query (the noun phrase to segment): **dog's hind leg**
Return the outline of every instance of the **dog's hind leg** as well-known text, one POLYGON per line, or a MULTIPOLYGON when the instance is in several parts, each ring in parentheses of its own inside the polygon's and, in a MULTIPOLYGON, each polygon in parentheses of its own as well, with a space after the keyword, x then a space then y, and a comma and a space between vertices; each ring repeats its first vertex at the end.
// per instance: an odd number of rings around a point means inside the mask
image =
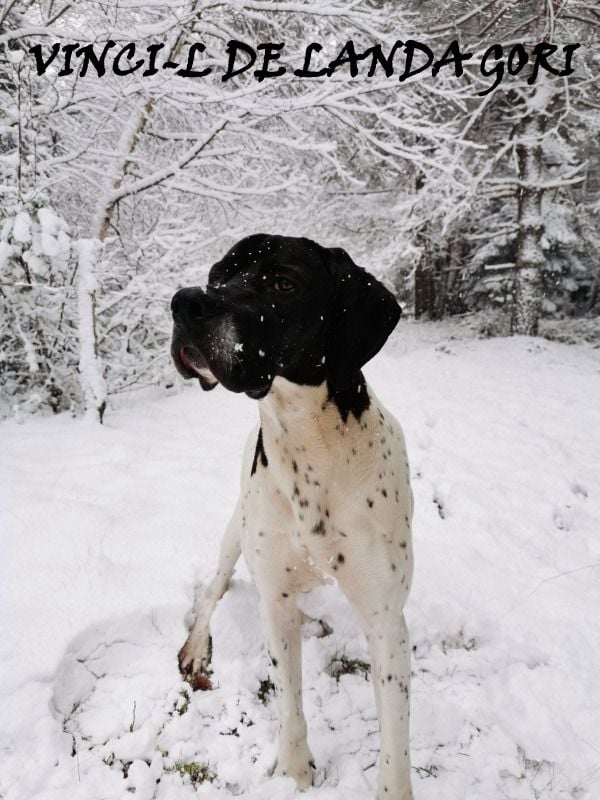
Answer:
POLYGON ((210 681, 207 676, 210 658, 210 620, 216 605, 227 589, 240 554, 241 510, 239 501, 225 531, 220 550, 217 571, 208 585, 196 586, 193 612, 194 620, 187 639, 178 654, 179 667, 183 677, 190 678, 195 688, 211 688, 210 681))

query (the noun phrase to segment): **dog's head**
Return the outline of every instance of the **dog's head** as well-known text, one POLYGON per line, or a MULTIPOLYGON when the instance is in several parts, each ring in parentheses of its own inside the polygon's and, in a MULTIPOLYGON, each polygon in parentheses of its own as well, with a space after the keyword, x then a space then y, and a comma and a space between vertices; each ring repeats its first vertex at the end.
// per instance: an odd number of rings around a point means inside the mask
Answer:
POLYGON ((331 387, 343 389, 351 384, 364 364, 379 351, 398 321, 401 311, 393 295, 376 279, 352 261, 344 250, 324 248, 309 239, 257 234, 242 240, 211 268, 206 289, 196 287, 180 289, 174 296, 171 305, 174 323, 171 353, 178 371, 186 378, 198 377, 203 389, 208 390, 220 383, 231 391, 247 393, 251 398, 262 398, 268 393, 275 375, 303 385, 319 385, 326 379, 331 387))

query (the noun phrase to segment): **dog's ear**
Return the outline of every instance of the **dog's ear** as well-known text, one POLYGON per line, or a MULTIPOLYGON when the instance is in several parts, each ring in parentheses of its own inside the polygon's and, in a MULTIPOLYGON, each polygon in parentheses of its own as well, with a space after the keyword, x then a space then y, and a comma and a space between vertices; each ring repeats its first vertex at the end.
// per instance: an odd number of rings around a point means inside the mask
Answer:
POLYGON ((336 286, 335 306, 327 333, 326 352, 327 374, 332 384, 342 389, 349 385, 359 371, 382 347, 400 318, 401 310, 394 296, 383 284, 362 268, 356 265, 342 248, 327 249, 330 267, 336 286))

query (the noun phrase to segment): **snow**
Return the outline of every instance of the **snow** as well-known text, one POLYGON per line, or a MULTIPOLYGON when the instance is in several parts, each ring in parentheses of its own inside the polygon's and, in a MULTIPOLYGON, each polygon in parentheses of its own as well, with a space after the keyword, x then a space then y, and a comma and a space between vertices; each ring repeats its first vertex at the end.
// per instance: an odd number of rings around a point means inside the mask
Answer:
POLYGON ((68 225, 50 209, 44 208, 38 209, 38 217, 40 225, 39 240, 37 249, 42 253, 50 257, 55 257, 68 246, 68 225))
POLYGON ((12 232, 13 238, 16 242, 25 243, 29 242, 31 239, 31 220, 29 214, 25 211, 21 211, 16 214, 14 221, 13 234, 12 232))
POLYGON ((7 55, 9 62, 13 64, 20 64, 23 59, 25 54, 23 50, 8 50, 7 55))
MULTIPOLYGON (((258 416, 254 401, 219 389, 203 394, 195 384, 169 396, 133 396, 96 426, 66 415, 0 424, 0 526, 3 556, 0 565, 0 796, 5 800, 59 800, 229 798, 289 800, 296 795, 290 780, 268 778, 275 756, 276 719, 273 704, 257 697, 269 668, 258 620, 256 592, 243 565, 212 618, 214 691, 191 694, 178 676, 176 658, 196 576, 206 579, 214 568, 219 540, 235 500, 243 441, 258 416), (192 782, 205 767, 214 781, 192 782)), ((600 685, 596 668, 600 641, 600 500, 599 349, 524 338, 481 340, 449 338, 450 327, 402 322, 396 335, 366 371, 371 387, 400 420, 407 436, 415 500, 415 579, 407 613, 413 643, 412 722, 413 780, 416 800, 596 799, 600 792, 600 685)), ((361 673, 332 677, 332 663, 341 656, 368 661, 366 646, 351 609, 336 587, 327 585, 302 598, 303 609, 331 625, 333 634, 322 637, 314 623, 304 629, 304 697, 311 747, 317 762, 316 786, 302 796, 308 800, 363 800, 374 796, 378 742, 376 714, 370 683, 361 673)))

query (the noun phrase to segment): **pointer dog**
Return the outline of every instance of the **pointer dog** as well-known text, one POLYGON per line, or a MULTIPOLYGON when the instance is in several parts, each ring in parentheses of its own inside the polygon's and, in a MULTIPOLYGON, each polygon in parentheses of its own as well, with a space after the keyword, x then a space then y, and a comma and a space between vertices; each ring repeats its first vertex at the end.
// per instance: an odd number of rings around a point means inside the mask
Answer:
POLYGON ((366 383, 360 368, 380 350, 400 317, 400 308, 391 293, 340 249, 327 249, 307 239, 257 234, 242 240, 211 268, 206 291, 198 287, 180 289, 171 300, 174 325, 171 354, 181 375, 198 378, 203 389, 210 390, 218 384, 259 401, 260 424, 249 436, 243 462, 240 497, 224 535, 215 578, 196 591, 195 620, 178 659, 183 674, 201 681, 209 665, 209 621, 216 604, 225 591, 241 551, 260 594, 260 612, 272 665, 280 727, 276 774, 293 777, 301 790, 311 785, 313 760, 308 744, 301 689, 301 616, 295 599, 303 591, 333 575, 357 613, 368 639, 381 738, 378 800, 412 800, 409 749, 409 641, 403 613, 412 575, 411 523, 412 499, 403 433, 394 417, 382 406, 366 383))

